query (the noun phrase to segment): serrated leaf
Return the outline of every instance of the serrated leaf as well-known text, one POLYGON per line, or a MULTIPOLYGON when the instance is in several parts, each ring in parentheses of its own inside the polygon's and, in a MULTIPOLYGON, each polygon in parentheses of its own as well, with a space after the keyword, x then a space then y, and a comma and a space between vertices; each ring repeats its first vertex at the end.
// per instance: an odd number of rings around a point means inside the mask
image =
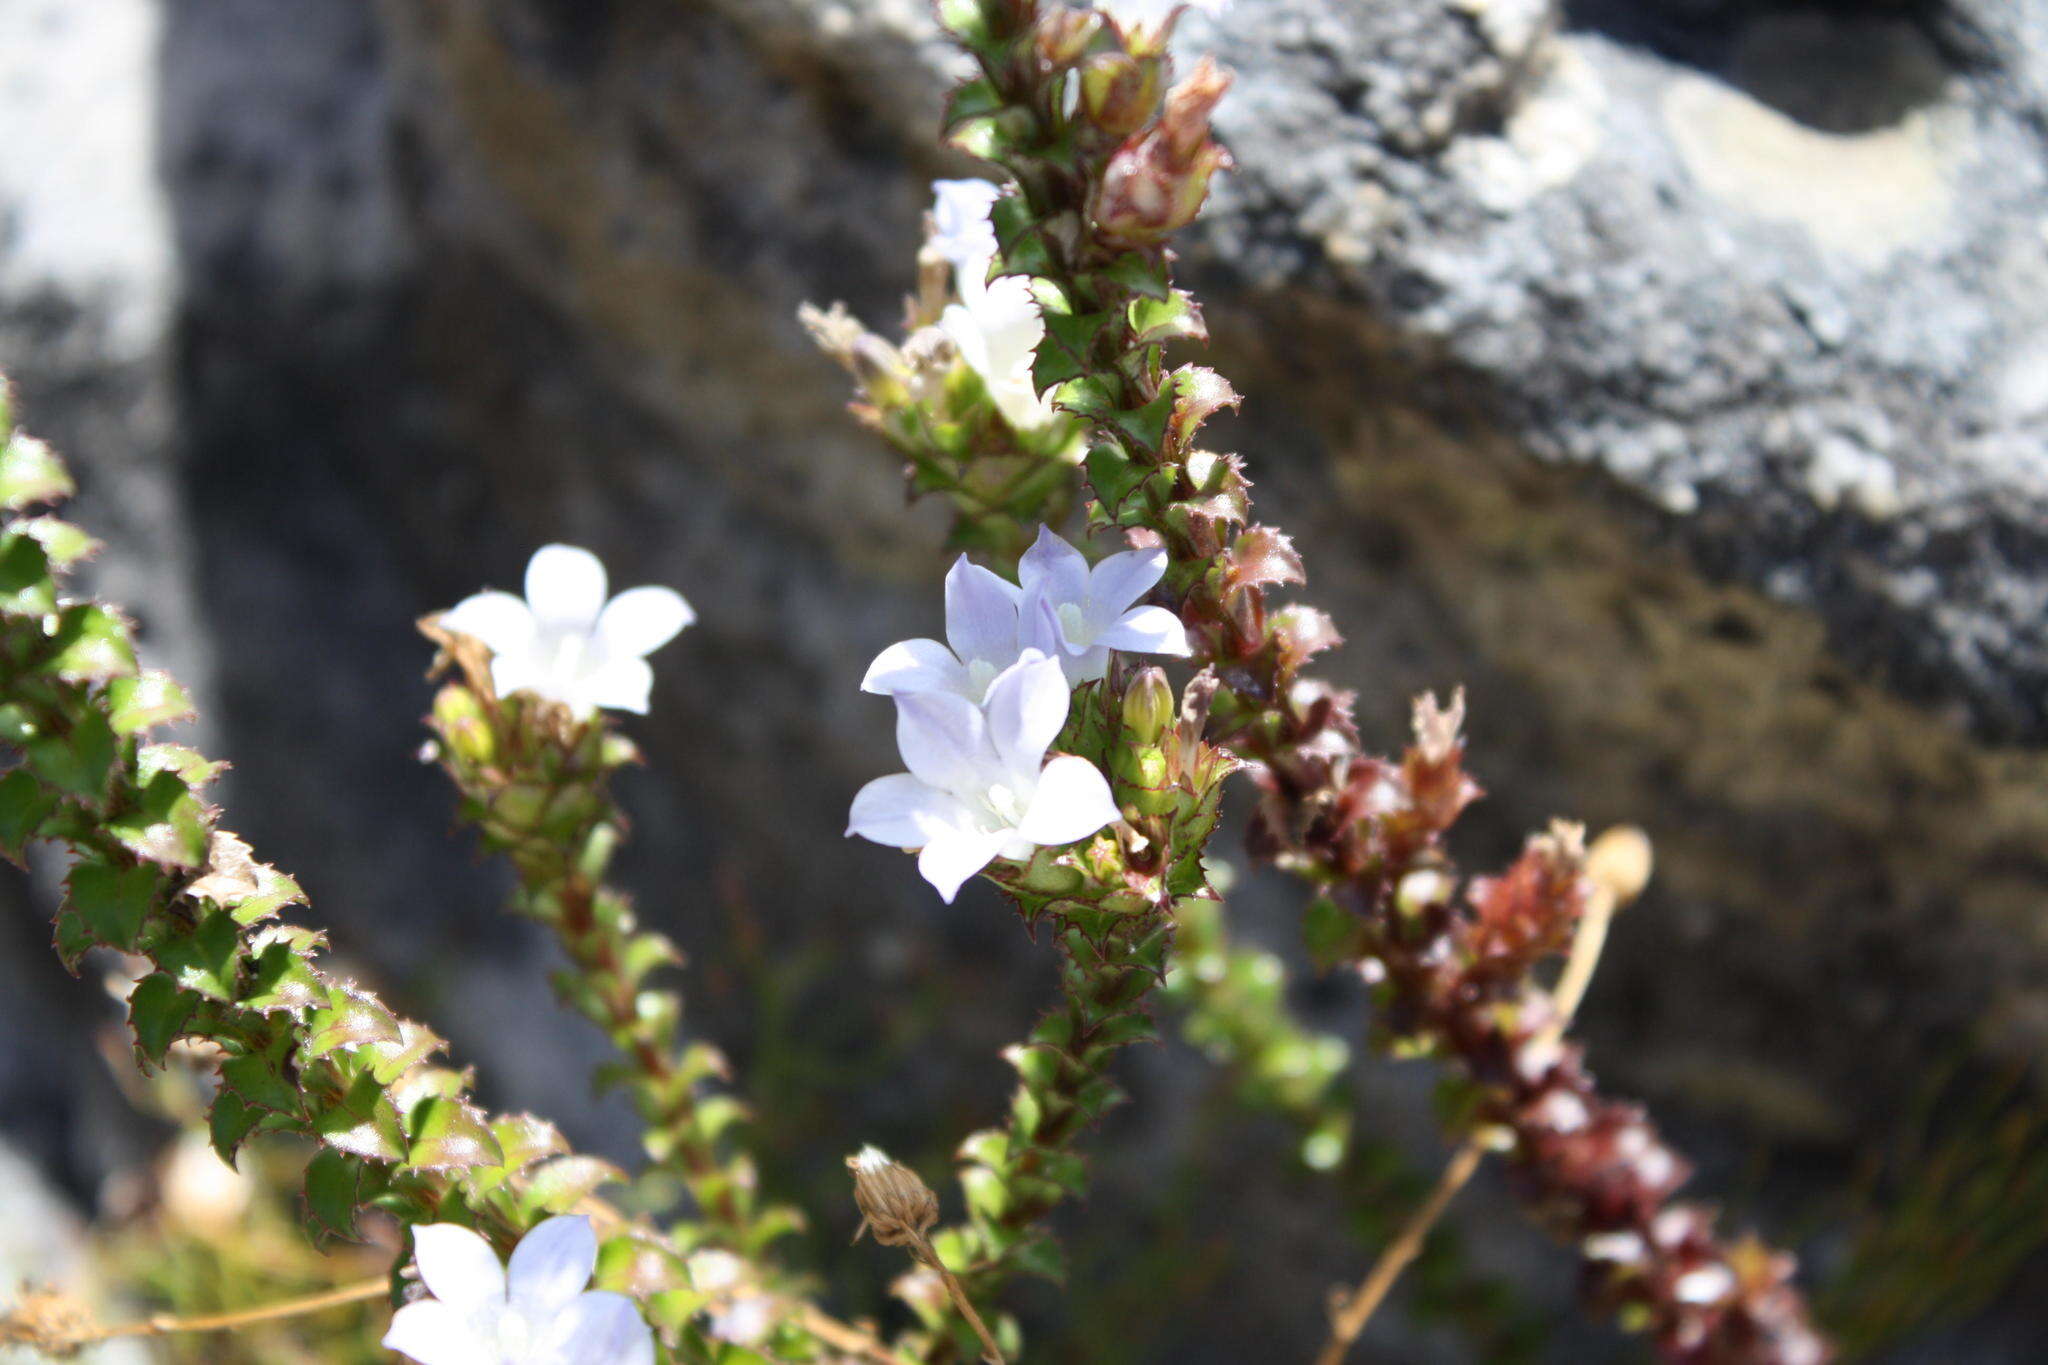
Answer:
POLYGON ((504 1155, 480 1112, 457 1098, 435 1096, 424 1101, 408 1115, 408 1124, 413 1136, 405 1159, 408 1166, 429 1170, 458 1170, 503 1165, 504 1155))
POLYGON ((328 986, 314 971, 302 955, 287 942, 272 942, 260 948, 251 964, 247 986, 242 1002, 245 1007, 262 1012, 296 1011, 309 1008, 326 998, 328 986))
POLYGON ((153 953, 161 967, 170 972, 182 987, 219 1001, 233 1000, 243 945, 236 925, 229 916, 215 911, 202 917, 197 926, 167 938, 153 953))
POLYGON ((233 1091, 221 1090, 216 1095, 208 1115, 209 1138, 215 1150, 222 1160, 233 1166, 241 1145, 265 1117, 264 1112, 243 1103, 233 1091))
POLYGON ((624 1182, 624 1173, 611 1163, 589 1156, 565 1156, 550 1161, 533 1172, 520 1195, 518 1205, 522 1218, 530 1220, 540 1213, 567 1213, 603 1185, 624 1182))
POLYGON ((1142 485, 1150 470, 1126 457, 1119 447, 1109 444, 1092 447, 1086 458, 1086 468, 1089 485, 1107 512, 1113 517, 1132 492, 1142 485))
POLYGON ((1174 289, 1166 299, 1140 297, 1130 304, 1127 315, 1135 345, 1165 344, 1179 340, 1207 341, 1208 334, 1201 309, 1189 293, 1174 289))
POLYGON ((129 1022, 139 1050, 153 1064, 162 1065, 171 1044, 181 1036, 199 1001, 197 997, 180 989, 170 976, 156 971, 138 982, 129 995, 129 1022))
POLYGON ((137 857, 165 868, 195 869, 205 860, 210 837, 204 807, 175 773, 160 773, 139 792, 134 806, 106 822, 105 828, 137 857))
POLYGON ((307 1026, 307 1039, 301 1050, 302 1060, 316 1059, 342 1048, 377 1043, 397 1043, 401 1037, 398 1019, 374 996, 346 984, 330 987, 327 1004, 315 1011, 307 1026))
POLYGON ((396 1104, 374 1077, 366 1073, 357 1077, 344 1098, 314 1116, 314 1133, 329 1147, 356 1157, 394 1163, 404 1159, 408 1148, 396 1104))
POLYGON ((118 751, 118 739, 104 715, 97 708, 83 711, 68 730, 36 734, 23 745, 29 767, 47 783, 70 795, 96 801, 104 796, 118 751))
POLYGON ((357 1210, 363 1202, 365 1167, 359 1159, 331 1149, 323 1149, 308 1164, 305 1179, 305 1204, 308 1224, 317 1245, 335 1238, 355 1238, 357 1210))
POLYGON ((90 601, 65 608, 58 615, 57 626, 51 637, 54 650, 44 669, 64 681, 85 683, 98 682, 135 673, 136 665, 128 623, 113 610, 90 601))
POLYGON ((174 772, 193 790, 200 790, 215 780, 228 765, 224 761, 212 760, 189 746, 173 743, 156 743, 143 746, 137 754, 138 780, 146 783, 162 772, 174 772))
POLYGON ((136 676, 118 678, 108 685, 107 696, 112 726, 117 734, 129 735, 175 721, 190 718, 194 713, 189 696, 171 675, 159 670, 147 670, 136 676))
POLYGON ((0 441, 0 508, 15 511, 36 504, 60 501, 74 493, 74 485, 61 460, 41 440, 16 432, 0 441))
POLYGON ((286 905, 304 902, 303 894, 295 881, 270 866, 255 861, 248 845, 230 832, 215 830, 212 835, 204 874, 186 887, 185 894, 210 901, 231 913, 238 924, 249 926, 273 916, 286 905))
POLYGON ((1166 300, 1171 292, 1170 275, 1163 258, 1138 252, 1128 252, 1115 261, 1101 273, 1122 287, 1142 296, 1156 300, 1166 300))
POLYGON ((101 542, 75 525, 52 516, 38 516, 17 523, 16 530, 35 539, 40 544, 52 566, 61 571, 97 553, 102 547, 101 542))
POLYGON ((235 1093, 251 1109, 294 1116, 306 1109, 296 1082, 285 1073, 285 1057, 291 1044, 287 1040, 265 1052, 251 1052, 245 1056, 232 1056, 221 1063, 221 1089, 235 1093))
POLYGON ((101 862, 82 862, 75 866, 67 879, 68 901, 93 939, 108 946, 132 952, 160 885, 161 875, 152 867, 117 868, 101 862))
POLYGON ((55 810, 57 802, 27 770, 16 768, 0 778, 0 854, 19 865, 25 860, 27 845, 36 838, 45 821, 55 810))
POLYGON ((570 1150, 567 1141, 553 1123, 529 1113, 502 1117, 490 1125, 503 1157, 502 1166, 509 1171, 518 1171, 543 1159, 567 1154, 570 1150))
POLYGON ((374 1043, 370 1049, 372 1074, 382 1084, 391 1085, 422 1060, 445 1045, 445 1041, 429 1029, 410 1020, 400 1019, 397 1040, 374 1043))
POLYGON ((58 913, 53 924, 53 945, 66 969, 76 977, 81 959, 97 944, 83 918, 68 905, 58 913))
POLYGON ((56 611, 56 587, 50 576, 50 566, 47 553, 37 540, 18 531, 11 531, 0 537, 0 613, 40 617, 56 611))

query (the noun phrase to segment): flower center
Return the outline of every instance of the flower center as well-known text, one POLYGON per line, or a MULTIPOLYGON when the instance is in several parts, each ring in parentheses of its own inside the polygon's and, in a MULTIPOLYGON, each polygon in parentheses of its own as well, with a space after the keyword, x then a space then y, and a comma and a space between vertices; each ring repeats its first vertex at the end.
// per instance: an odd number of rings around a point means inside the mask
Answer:
POLYGON ((1056 614, 1067 642, 1075 646, 1084 647, 1092 643, 1093 633, 1087 629, 1087 623, 1081 605, 1067 601, 1057 607, 1056 614))
POLYGON ((1008 827, 1014 828, 1021 824, 1027 803, 1007 785, 998 783, 991 786, 987 793, 987 803, 992 812, 1008 827))
POLYGON ((999 671, 994 663, 984 659, 974 659, 967 663, 967 679, 970 692, 969 699, 978 703, 985 697, 989 687, 999 671))

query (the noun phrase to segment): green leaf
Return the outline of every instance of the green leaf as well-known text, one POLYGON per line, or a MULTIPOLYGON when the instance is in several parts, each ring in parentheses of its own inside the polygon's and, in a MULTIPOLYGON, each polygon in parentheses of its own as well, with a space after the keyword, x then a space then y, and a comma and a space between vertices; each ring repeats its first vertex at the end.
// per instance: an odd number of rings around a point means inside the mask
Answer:
POLYGON ((123 951, 133 951, 142 928, 162 882, 161 873, 149 866, 120 869, 101 862, 82 862, 75 866, 67 880, 69 902, 95 941, 123 951))
POLYGON ((312 1127, 325 1146, 358 1157, 394 1163, 404 1159, 406 1146, 402 1122, 392 1098, 371 1074, 359 1075, 341 1101, 317 1114, 312 1127))
POLYGON ((67 906, 58 913, 53 926, 53 945, 66 969, 76 977, 80 961, 89 950, 95 946, 93 935, 83 919, 75 910, 67 906))
POLYGON ((444 1040, 427 1028, 410 1020, 398 1020, 399 1036, 395 1041, 382 1041, 372 1044, 369 1050, 372 1059, 371 1072, 380 1084, 390 1085, 421 1061, 444 1045, 444 1040))
POLYGON ((515 1172, 544 1159, 567 1154, 569 1150, 568 1142, 550 1121, 528 1114, 501 1117, 490 1126, 503 1156, 502 1168, 515 1172))
POLYGON ((64 681, 92 683, 135 673, 136 666, 129 625, 119 614, 97 603, 81 603, 61 610, 52 640, 55 652, 44 668, 64 681))
POLYGON ((518 1206, 522 1219, 530 1220, 542 1213, 561 1213, 569 1211, 597 1189, 607 1184, 624 1182, 624 1173, 610 1163, 589 1156, 566 1156, 551 1160, 533 1173, 520 1196, 518 1206))
POLYGON ((232 917, 213 911, 205 915, 194 928, 168 937, 154 953, 160 966, 171 973, 182 987, 223 1002, 234 999, 238 967, 244 946, 232 917))
POLYGON ((981 0, 940 0, 937 7, 940 24, 961 43, 972 51, 988 41, 989 34, 981 0))
POLYGON ((1112 444, 1101 444, 1092 448, 1086 458, 1086 468, 1089 484, 1107 512, 1113 517, 1131 493, 1143 484, 1149 472, 1147 468, 1128 458, 1119 447, 1112 444))
POLYGON ((140 1051, 152 1064, 162 1065, 171 1044, 181 1036, 199 1001, 197 997, 180 989, 170 976, 156 971, 138 982, 129 995, 129 1022, 140 1051))
POLYGON ((56 589, 51 577, 47 553, 37 540, 16 530, 0 536, 0 613, 40 617, 56 611, 56 589))
POLYGON ((118 740, 104 714, 95 708, 81 712, 69 729, 36 734, 23 745, 30 768, 46 782, 69 795, 95 801, 104 796, 118 751, 118 740))
POLYGON ((1171 294, 1170 274, 1162 257, 1137 252, 1129 252, 1120 257, 1101 273, 1109 280, 1139 295, 1157 300, 1166 300, 1171 294))
POLYGON ((224 761, 212 760, 188 746, 172 743, 157 743, 144 746, 138 752, 138 781, 146 783, 162 772, 175 772, 191 789, 198 790, 210 784, 228 766, 224 761))
POLYGON ((67 569, 76 563, 97 553, 103 547, 100 542, 77 526, 52 516, 41 516, 18 522, 16 530, 35 539, 42 547, 51 565, 57 569, 67 569))
POLYGON ((265 1117, 263 1112, 243 1103, 231 1090, 218 1092, 208 1115, 209 1139, 222 1160, 232 1166, 241 1145, 265 1117))
POLYGON ((413 1138, 405 1160, 409 1166, 429 1170, 460 1170, 503 1165, 504 1154, 479 1111, 457 1099, 435 1096, 424 1101, 408 1116, 413 1138))
POLYGON ((336 1238, 350 1239, 356 1237, 356 1216, 365 1194, 365 1166, 359 1159, 331 1149, 322 1149, 307 1166, 305 1181, 305 1201, 307 1220, 317 1245, 336 1238))
POLYGON ((18 768, 0 778, 0 854, 19 865, 25 858, 27 845, 36 838, 44 822, 56 808, 57 802, 27 770, 18 768))
POLYGON ((998 114, 1006 107, 1005 102, 990 82, 985 79, 975 79, 957 87, 947 101, 942 126, 942 137, 949 138, 965 124, 998 114))
POLYGON ((35 438, 16 432, 0 441, 0 507, 13 512, 35 504, 56 502, 70 496, 76 489, 62 462, 45 443, 35 438))
POLYGON ((1133 301, 1128 309, 1128 319, 1136 345, 1164 344, 1177 340, 1207 341, 1208 335, 1201 309, 1189 293, 1174 289, 1167 299, 1141 297, 1133 301))
POLYGON ((296 1079, 286 1074, 290 1038, 285 1038, 265 1052, 231 1058, 221 1064, 220 1071, 223 1089, 236 1095, 242 1103, 253 1109, 295 1117, 303 1112, 303 1096, 296 1079))
POLYGON ((109 685, 107 694, 112 725, 117 734, 129 735, 178 720, 190 718, 194 713, 189 696, 171 675, 159 670, 148 670, 136 676, 117 678, 109 685))
POLYGON ((168 868, 197 869, 206 858, 210 835, 203 806, 175 773, 160 773, 142 789, 134 807, 107 821, 105 828, 128 849, 143 860, 168 868))
POLYGON ((248 988, 241 1003, 246 1007, 261 1012, 296 1011, 312 1007, 325 997, 329 985, 319 977, 299 951, 287 942, 275 941, 263 946, 252 963, 248 988))
POLYGON ((316 1059, 341 1048, 376 1043, 398 1043, 401 1037, 398 1021, 386 1007, 374 997, 350 985, 336 985, 330 989, 328 1003, 314 1013, 307 1027, 307 1040, 301 1051, 302 1060, 316 1059))

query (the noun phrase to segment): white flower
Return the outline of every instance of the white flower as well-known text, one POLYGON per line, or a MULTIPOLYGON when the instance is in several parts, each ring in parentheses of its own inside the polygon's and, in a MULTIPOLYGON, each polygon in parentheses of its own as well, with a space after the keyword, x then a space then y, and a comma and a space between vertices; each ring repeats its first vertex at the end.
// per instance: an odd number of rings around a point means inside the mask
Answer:
POLYGON ((948 572, 945 583, 946 643, 922 637, 891 645, 873 661, 861 685, 863 691, 887 695, 935 691, 954 692, 977 704, 983 700, 996 676, 1016 662, 1020 655, 1018 620, 1020 589, 988 570, 974 565, 962 554, 948 572))
POLYGON ((524 689, 588 716, 602 706, 646 714, 653 673, 645 658, 695 620, 695 612, 679 594, 663 586, 633 587, 607 602, 607 575, 601 562, 587 550, 553 543, 534 553, 525 575, 525 601, 506 592, 488 591, 469 597, 440 618, 441 627, 476 638, 492 650, 492 683, 501 697, 524 689))
POLYGON ((742 1346, 753 1346, 761 1342, 773 1328, 776 1320, 775 1302, 764 1294, 740 1294, 723 1306, 712 1310, 709 1315, 708 1328, 713 1337, 742 1346))
POLYGON ((1033 431, 1050 423, 1057 415, 1051 403, 1038 394, 1032 376, 1034 353, 1045 332, 1041 310, 1026 278, 1006 275, 985 283, 965 269, 959 275, 961 302, 946 306, 939 323, 965 363, 981 377, 995 403, 1011 426, 1021 431, 1033 431))
POLYGON ((962 884, 996 857, 1027 858, 1036 846, 1057 847, 1085 838, 1119 817, 1106 780, 1089 761, 1065 754, 1045 760, 1046 750, 1066 723, 1071 693, 1057 661, 1031 649, 990 684, 984 707, 950 691, 898 694, 898 746, 909 771, 870 781, 854 798, 847 833, 901 848, 920 849, 919 871, 950 904, 962 884))
POLYGON ((414 1228, 415 1263, 432 1296, 398 1309, 381 1344, 422 1365, 654 1365, 654 1336, 629 1297, 604 1291, 584 1291, 597 1262, 598 1246, 588 1219, 576 1216, 552 1217, 531 1230, 512 1253, 508 1272, 485 1239, 470 1229, 446 1223, 414 1228))
POLYGON ((970 272, 985 278, 990 263, 998 252, 998 243, 991 219, 992 206, 1001 196, 1002 188, 983 178, 933 181, 935 199, 931 212, 933 232, 927 244, 934 254, 953 265, 963 276, 970 272))
POLYGON ((1168 557, 1162 549, 1124 551, 1107 556, 1090 570, 1084 555, 1044 526, 1018 565, 1023 597, 1020 633, 1023 642, 1058 657, 1073 686, 1105 676, 1111 650, 1158 655, 1185 656, 1192 652, 1184 627, 1174 612, 1157 606, 1132 606, 1164 576, 1168 557))

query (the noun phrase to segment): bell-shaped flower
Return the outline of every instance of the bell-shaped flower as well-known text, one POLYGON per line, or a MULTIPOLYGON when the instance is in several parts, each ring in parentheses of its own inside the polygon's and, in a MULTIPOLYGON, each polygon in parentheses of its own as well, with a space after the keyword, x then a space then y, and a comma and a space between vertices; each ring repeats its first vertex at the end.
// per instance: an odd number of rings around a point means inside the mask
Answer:
POLYGON ((979 705, 996 676, 1016 662, 1020 653, 1018 624, 1020 589, 988 570, 974 565, 962 554, 948 572, 945 583, 946 643, 922 637, 891 645, 873 661, 861 685, 864 692, 891 695, 936 691, 953 692, 979 705))
POLYGON ((587 1217, 563 1216, 548 1219, 531 1230, 514 1250, 508 1267, 501 1264, 489 1243, 473 1230, 454 1224, 430 1224, 414 1228, 414 1260, 430 1295, 398 1310, 381 1344, 421 1365, 654 1365, 654 1337, 631 1298, 615 1293, 585 1290, 598 1259, 598 1243, 587 1217))
POLYGON ((965 270, 960 275, 961 302, 945 307, 939 324, 966 364, 980 377, 1008 424, 1022 432, 1036 431, 1050 423, 1057 416, 1053 405, 1038 394, 1032 375, 1034 355, 1045 331, 1041 310, 1024 276, 1005 276, 983 283, 965 270))
POLYGON ((990 684, 983 707, 949 690, 898 695, 898 745, 908 771, 869 782, 854 798, 847 833, 901 848, 920 850, 919 870, 949 904, 963 883, 997 857, 1026 859, 1036 847, 1059 847, 1087 837, 1119 817, 1107 780, 1091 762, 1069 755, 1045 756, 1067 719, 1071 694, 1058 662, 1032 649, 990 684))
POLYGON ((1181 657, 1192 652, 1185 629, 1177 614, 1163 607, 1134 605, 1160 581, 1167 566, 1167 554, 1159 548, 1112 553, 1091 569, 1082 553, 1044 526, 1019 563, 1022 598, 1020 640, 1058 658, 1073 686, 1105 676, 1111 651, 1181 657))
POLYGON ((934 203, 931 211, 932 233, 927 245, 933 254, 953 265, 963 278, 971 274, 979 280, 985 278, 991 261, 998 253, 998 243, 991 218, 991 209, 1003 192, 999 186, 983 178, 933 181, 934 203))
POLYGON ((525 575, 525 600, 497 590, 471 596, 440 617, 442 628, 476 638, 492 650, 492 682, 500 696, 523 690, 562 704, 583 716, 603 707, 646 714, 654 675, 645 658, 695 620, 694 610, 676 591, 660 586, 635 587, 607 601, 607 574, 601 562, 588 550, 553 543, 533 554, 525 575))

